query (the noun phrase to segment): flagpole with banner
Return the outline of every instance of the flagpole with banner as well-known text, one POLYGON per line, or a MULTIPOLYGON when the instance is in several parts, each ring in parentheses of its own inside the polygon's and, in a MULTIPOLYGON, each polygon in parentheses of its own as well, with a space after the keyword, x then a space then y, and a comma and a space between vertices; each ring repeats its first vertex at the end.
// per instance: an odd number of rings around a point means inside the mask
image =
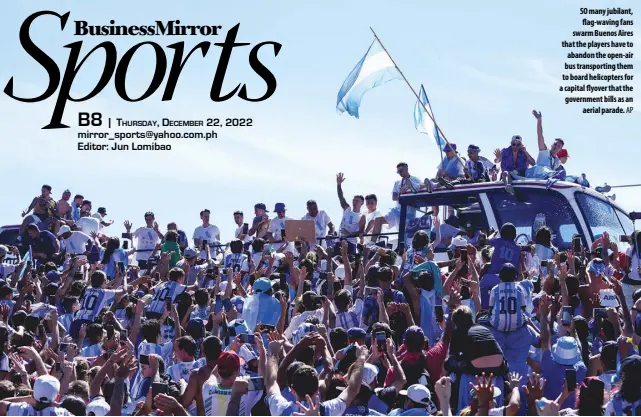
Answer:
MULTIPOLYGON (((373 33, 376 40, 387 55, 390 59, 394 66, 415 96, 418 102, 419 102, 434 124, 437 131, 442 139, 451 147, 449 142, 423 102, 421 100, 418 94, 409 82, 403 73, 389 53, 374 30, 370 26, 370 29, 373 33)), ((463 167, 465 172, 467 172, 464 162, 455 150, 455 155, 463 167)))

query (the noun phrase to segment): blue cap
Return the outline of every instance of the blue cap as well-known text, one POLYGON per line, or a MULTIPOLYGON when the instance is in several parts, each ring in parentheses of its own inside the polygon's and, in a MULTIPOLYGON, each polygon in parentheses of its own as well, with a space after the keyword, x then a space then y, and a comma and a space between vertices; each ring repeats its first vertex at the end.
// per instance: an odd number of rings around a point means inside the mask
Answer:
POLYGON ((139 297, 139 299, 144 297, 147 293, 143 290, 139 290, 134 294, 138 299, 139 297))
POLYGON ((425 343, 425 338, 423 330, 419 327, 414 325, 408 328, 405 333, 405 344, 410 344, 419 345, 425 343))
POLYGON ((456 144, 451 143, 447 145, 443 148, 443 149, 444 152, 453 151, 451 150, 456 151, 457 147, 456 148, 456 144))
POLYGON ((47 280, 50 282, 56 282, 60 280, 60 274, 58 271, 54 270, 50 271, 46 274, 46 276, 47 280))
POLYGON ((366 337, 366 331, 358 327, 353 327, 348 330, 348 336, 350 340, 355 339, 365 339, 366 337))
POLYGON ((269 291, 272 287, 272 283, 269 279, 265 278, 261 278, 254 282, 253 288, 255 292, 265 292, 269 291))
POLYGON ((253 207, 256 209, 261 209, 265 211, 266 212, 268 212, 266 205, 263 203, 258 203, 253 207))
POLYGON ((204 325, 204 321, 202 319, 198 318, 193 318, 195 319, 190 319, 188 323, 186 328, 187 332, 188 332, 193 329, 200 329, 205 326, 204 325))
POLYGON ((286 210, 285 204, 283 203, 276 203, 274 210, 274 212, 282 212, 286 210))

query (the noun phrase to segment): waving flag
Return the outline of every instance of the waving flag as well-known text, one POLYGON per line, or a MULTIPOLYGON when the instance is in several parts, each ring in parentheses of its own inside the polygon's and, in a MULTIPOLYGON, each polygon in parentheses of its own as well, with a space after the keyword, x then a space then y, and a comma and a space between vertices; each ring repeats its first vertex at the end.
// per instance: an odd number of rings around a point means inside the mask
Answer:
POLYGON ((359 108, 363 95, 369 90, 395 79, 401 79, 400 73, 389 56, 380 45, 380 43, 375 40, 370 46, 367 52, 350 73, 344 82, 338 93, 337 102, 337 110, 340 114, 346 111, 352 116, 359 118, 359 108))
POLYGON ((19 279, 20 281, 23 277, 27 267, 27 262, 31 260, 32 265, 32 268, 36 266, 33 263, 32 248, 33 247, 29 246, 29 251, 26 253, 24 259, 23 257, 23 262, 24 264, 19 274, 19 279))
POLYGON ((253 332, 257 324, 261 324, 276 326, 280 318, 281 312, 280 302, 272 296, 261 292, 259 292, 247 298, 244 304, 243 311, 243 317, 249 328, 253 332))
POLYGON ((446 143, 440 135, 433 120, 433 113, 423 85, 421 85, 419 94, 420 100, 425 106, 425 108, 417 101, 414 111, 414 122, 416 130, 427 135, 434 140, 434 141, 441 150, 445 147, 446 143), (426 107, 429 112, 429 116, 425 110, 426 107))

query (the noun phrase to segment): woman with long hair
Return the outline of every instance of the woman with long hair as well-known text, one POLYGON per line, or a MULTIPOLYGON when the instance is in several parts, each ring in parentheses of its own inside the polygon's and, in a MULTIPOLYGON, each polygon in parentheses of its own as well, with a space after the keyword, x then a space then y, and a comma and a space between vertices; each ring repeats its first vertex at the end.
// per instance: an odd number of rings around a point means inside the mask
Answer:
POLYGON ((101 262, 104 266, 104 272, 111 281, 116 277, 116 269, 119 261, 124 264, 125 271, 128 266, 128 256, 135 253, 135 249, 133 249, 126 251, 120 247, 120 241, 118 237, 110 237, 107 242, 106 247, 101 250, 100 258, 101 262))

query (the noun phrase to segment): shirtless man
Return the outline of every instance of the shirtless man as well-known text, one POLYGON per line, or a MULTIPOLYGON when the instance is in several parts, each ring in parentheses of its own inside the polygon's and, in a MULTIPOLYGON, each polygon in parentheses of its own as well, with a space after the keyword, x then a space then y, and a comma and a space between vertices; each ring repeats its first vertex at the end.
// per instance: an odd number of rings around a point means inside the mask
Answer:
POLYGON ((21 213, 22 217, 25 217, 20 227, 19 236, 23 235, 26 229, 30 224, 34 223, 38 224, 41 229, 52 229, 53 234, 56 234, 60 225, 57 220, 61 218, 57 204, 51 196, 51 186, 46 184, 42 186, 41 195, 34 198, 28 208, 21 213), (33 214, 28 215, 31 210, 33 210, 33 214))

